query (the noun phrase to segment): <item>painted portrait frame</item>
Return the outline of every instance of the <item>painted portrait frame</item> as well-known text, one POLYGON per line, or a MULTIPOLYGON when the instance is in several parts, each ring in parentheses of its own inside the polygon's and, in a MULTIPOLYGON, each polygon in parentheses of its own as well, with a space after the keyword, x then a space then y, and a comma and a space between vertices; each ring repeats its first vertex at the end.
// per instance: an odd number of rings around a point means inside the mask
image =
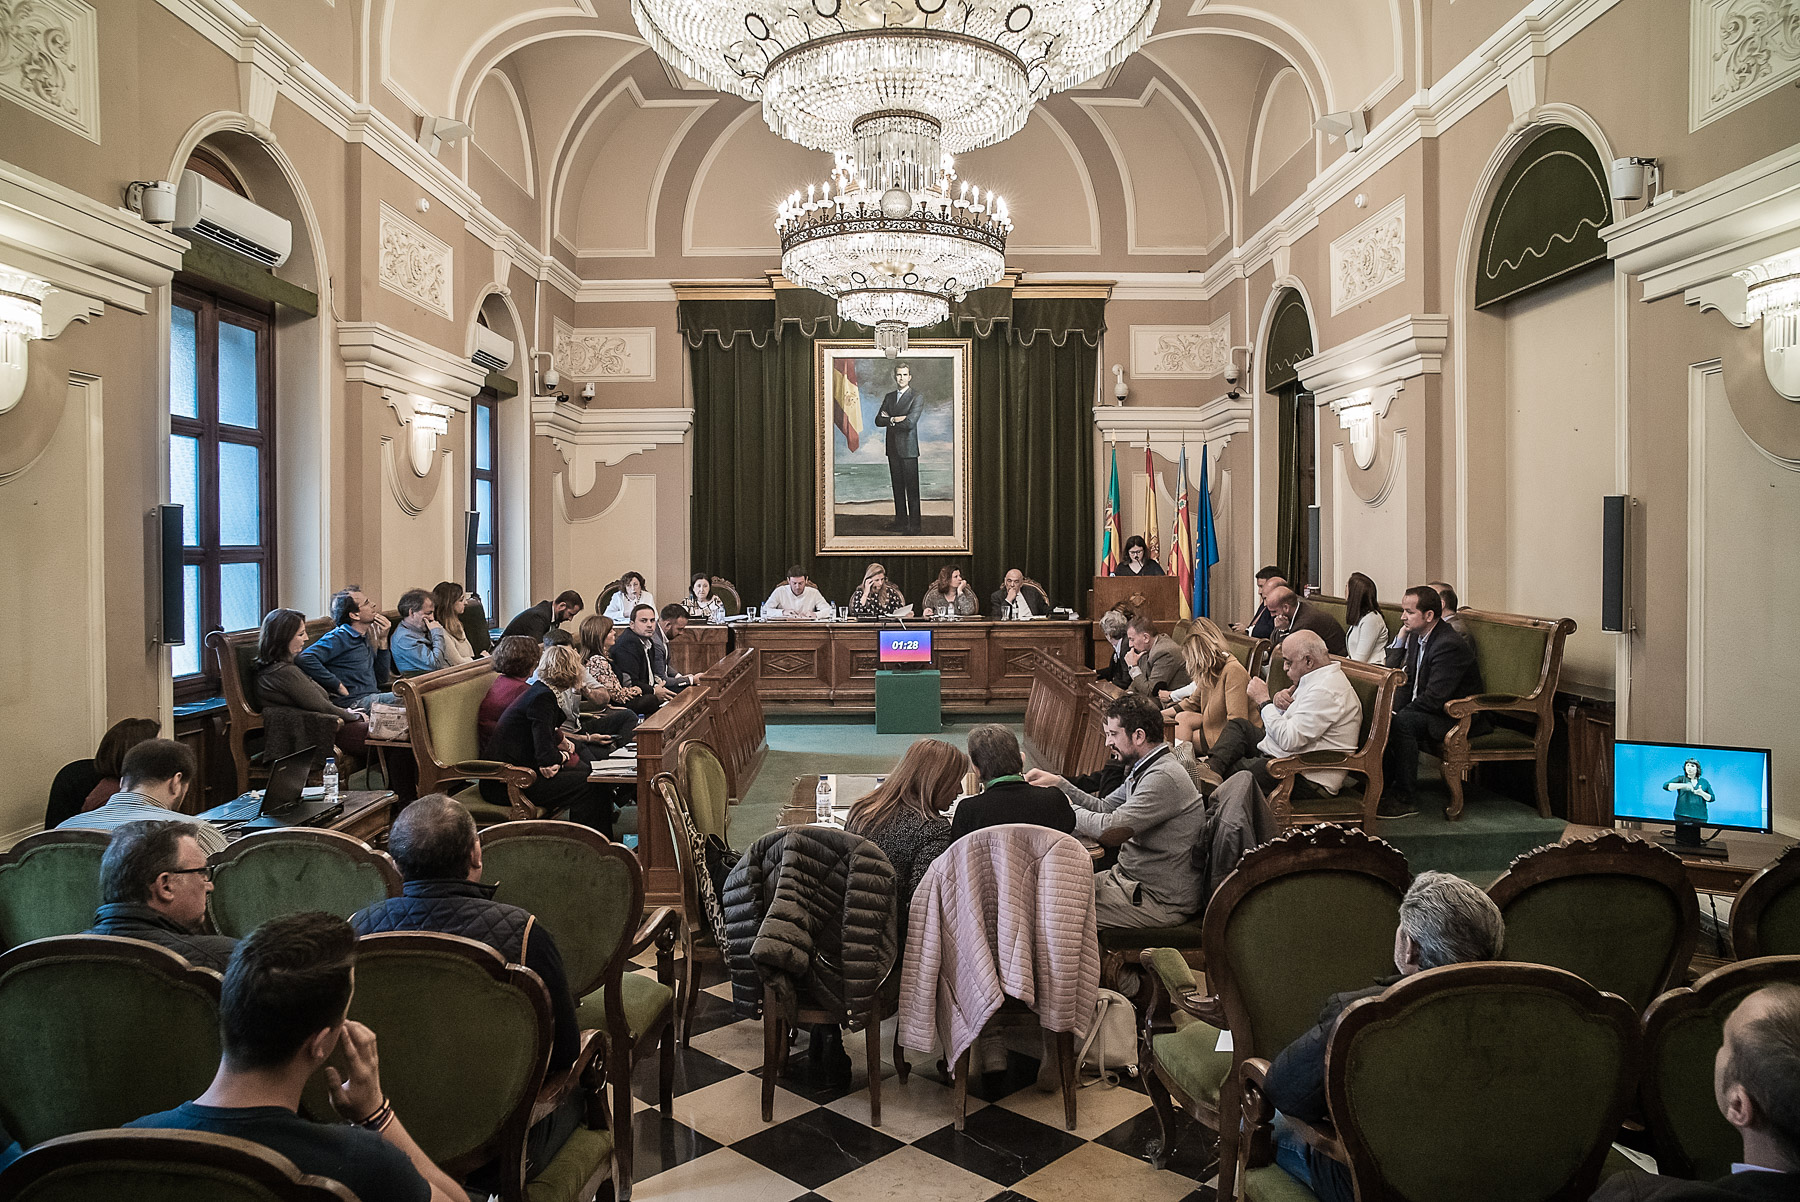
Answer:
POLYGON ((821 340, 815 343, 815 388, 817 553, 822 554, 943 555, 971 552, 970 469, 971 457, 969 339, 917 339, 899 357, 890 360, 867 340, 821 340), (914 390, 923 395, 913 438, 920 453, 914 459, 919 487, 917 533, 907 524, 914 502, 904 484, 906 468, 895 469, 885 452, 890 428, 877 422, 888 394, 896 392, 898 366, 909 365, 914 390), (839 404, 855 392, 860 422, 839 404), (906 494, 896 502, 895 488, 906 494))

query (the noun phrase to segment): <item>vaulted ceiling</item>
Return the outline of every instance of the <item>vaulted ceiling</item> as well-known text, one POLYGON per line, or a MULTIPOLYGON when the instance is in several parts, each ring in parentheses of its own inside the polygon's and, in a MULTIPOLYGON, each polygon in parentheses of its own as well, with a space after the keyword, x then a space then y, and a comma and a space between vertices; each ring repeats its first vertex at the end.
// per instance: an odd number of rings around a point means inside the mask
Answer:
MULTIPOLYGON (((396 102, 419 115, 453 115, 474 125, 472 144, 442 152, 484 193, 511 192, 513 204, 495 210, 529 213, 544 244, 594 278, 679 274, 729 275, 768 269, 778 252, 772 217, 779 198, 828 174, 828 158, 779 139, 765 128, 756 105, 704 88, 666 67, 638 36, 626 0, 368 0, 371 72, 396 102)), ((1310 128, 1319 112, 1365 107, 1376 120, 1407 94, 1418 17, 1402 0, 1262 0, 1249 4, 1194 0, 1166 0, 1149 43, 1120 68, 1040 104, 1023 132, 1003 143, 961 156, 959 174, 1008 197, 1016 222, 1009 259, 1035 269, 1186 270, 1199 268, 1282 209, 1343 146, 1329 145, 1310 128)))

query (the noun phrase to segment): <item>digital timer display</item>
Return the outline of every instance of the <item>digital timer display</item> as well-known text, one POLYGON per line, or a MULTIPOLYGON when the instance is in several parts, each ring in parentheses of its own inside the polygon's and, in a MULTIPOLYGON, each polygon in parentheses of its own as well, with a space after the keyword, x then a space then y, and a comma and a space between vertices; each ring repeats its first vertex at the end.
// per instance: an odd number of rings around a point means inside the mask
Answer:
POLYGON ((882 665, 917 665, 928 664, 932 657, 932 639, 930 630, 884 630, 879 633, 879 660, 882 665))

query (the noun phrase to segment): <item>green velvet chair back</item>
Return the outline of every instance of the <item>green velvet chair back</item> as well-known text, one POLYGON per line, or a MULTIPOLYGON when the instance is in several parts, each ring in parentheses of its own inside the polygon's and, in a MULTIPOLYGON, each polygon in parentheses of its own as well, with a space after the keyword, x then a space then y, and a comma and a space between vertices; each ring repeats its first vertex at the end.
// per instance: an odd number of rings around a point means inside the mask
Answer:
POLYGON ((1293 683, 1286 670, 1279 643, 1271 642, 1267 654, 1268 672, 1267 681, 1271 695, 1289 687, 1293 683))
POLYGON ((1325 1001, 1335 993, 1367 987, 1394 973, 1393 950, 1400 901, 1411 879, 1404 856, 1390 845, 1357 829, 1330 824, 1293 829, 1248 852, 1215 892, 1204 914, 1202 937, 1208 979, 1221 997, 1238 1057, 1272 1057, 1315 1024, 1325 1001))
POLYGON ((1553 630, 1546 626, 1522 625, 1489 621, 1470 613, 1462 613, 1487 693, 1528 696, 1536 692, 1543 677, 1546 655, 1553 630))
POLYGON ((420 692, 418 696, 426 714, 435 759, 449 766, 481 758, 477 721, 479 709, 494 679, 491 669, 487 674, 472 675, 441 688, 420 692))
POLYGON ((0 856, 0 949, 14 947, 34 939, 79 933, 92 925, 100 902, 100 863, 110 839, 109 832, 86 830, 53 830, 31 835, 0 856))
POLYGON ((1527 1202, 1588 1197, 1631 1100, 1641 1042, 1636 1012, 1616 996, 1604 994, 1566 971, 1535 965, 1478 962, 1422 972, 1348 1008, 1328 1044, 1325 1079, 1328 1104, 1347 1151, 1358 1199, 1400 1202, 1527 1202))
POLYGON ((684 785, 692 819, 701 835, 716 835, 722 840, 726 840, 729 817, 730 785, 724 766, 711 746, 701 740, 688 740, 683 744, 681 752, 682 781, 684 785))
MULTIPOLYGON (((1361 713, 1358 740, 1359 747, 1368 742, 1372 726, 1380 712, 1384 691, 1384 680, 1378 675, 1347 672, 1346 675, 1360 703, 1361 713)), ((1391 693, 1386 704, 1391 705, 1391 693)))
POLYGON ((1505 960, 1551 965, 1575 973, 1598 989, 1620 995, 1640 1013, 1687 968, 1699 935, 1699 911, 1695 891, 1678 856, 1639 838, 1614 831, 1589 838, 1543 847, 1520 856, 1488 890, 1506 922, 1505 960))
POLYGON ((1341 625, 1347 626, 1347 601, 1342 598, 1323 595, 1316 595, 1306 599, 1316 608, 1330 615, 1341 625))
POLYGON ((494 900, 526 909, 554 940, 561 955, 569 984, 577 999, 591 993, 622 969, 623 952, 643 912, 642 870, 634 853, 588 826, 564 821, 533 820, 494 824, 480 831, 484 883, 496 886, 494 900))
POLYGON ((1785 849, 1774 862, 1754 875, 1740 890, 1732 906, 1730 925, 1733 951, 1737 959, 1744 960, 1765 956, 1800 955, 1800 843, 1785 849))
POLYGON ((77 935, 38 941, 0 955, 0 1124, 24 1147, 74 1132, 116 1127, 144 1115, 171 1108, 204 1092, 219 1062, 219 974, 192 965, 171 951, 141 941, 104 936, 77 935))
POLYGON ((1644 1015, 1643 1111, 1655 1140, 1655 1153, 1662 1173, 1710 1182, 1729 1173, 1742 1152, 1741 1138, 1719 1111, 1713 1090, 1715 1057, 1721 1045, 1723 1022, 1747 994, 1770 984, 1800 985, 1800 956, 1784 955, 1731 963, 1704 976, 1692 986, 1673 989, 1658 998, 1644 1015))
POLYGON ((294 913, 321 911, 347 918, 364 907, 400 893, 401 877, 389 856, 346 834, 322 829, 294 828, 255 833, 235 842, 215 860, 215 888, 207 903, 216 931, 234 938, 243 938, 263 922, 294 913))
MULTIPOLYGON (((1347 612, 1347 602, 1345 598, 1320 594, 1306 599, 1329 614, 1348 629, 1347 612)), ((1402 609, 1399 603, 1382 602, 1378 606, 1387 629, 1389 641, 1397 636, 1403 627, 1402 609)))
POLYGON ((0 1175, 0 1197, 41 1202, 237 1202, 357 1202, 356 1195, 338 1181, 301 1173, 290 1161, 259 1144, 227 1136, 191 1131, 130 1129, 86 1132, 60 1137, 37 1146, 0 1175))
MULTIPOLYGON (((431 1159, 452 1174, 461 1174, 493 1158, 507 1142, 522 1139, 548 1064, 553 1024, 547 990, 530 970, 506 965, 498 952, 473 940, 440 933, 369 934, 358 941, 355 992, 348 1017, 368 1025, 378 1037, 382 1085, 410 1134, 431 1159)), ((329 1114, 316 1077, 306 1109, 316 1117, 329 1114)))

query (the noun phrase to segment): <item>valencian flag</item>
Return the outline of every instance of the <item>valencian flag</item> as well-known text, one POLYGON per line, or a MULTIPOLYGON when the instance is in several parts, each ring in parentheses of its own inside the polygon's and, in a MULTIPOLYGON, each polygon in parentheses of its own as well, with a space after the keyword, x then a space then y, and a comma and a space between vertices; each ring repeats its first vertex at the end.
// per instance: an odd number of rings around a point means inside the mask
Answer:
POLYGON ((1152 452, 1148 444, 1148 431, 1146 437, 1146 467, 1147 483, 1145 517, 1145 537, 1147 545, 1146 561, 1160 561, 1159 529, 1158 510, 1152 452))
POLYGON ((1199 486, 1199 513, 1193 583, 1193 611, 1196 616, 1210 617, 1210 568, 1220 560, 1208 479, 1208 454, 1203 444, 1201 458, 1202 462, 1199 486))
POLYGON ((1190 594, 1193 590, 1194 545, 1188 498, 1188 481, 1185 448, 1183 444, 1180 453, 1175 523, 1172 534, 1170 572, 1177 580, 1180 599, 1180 617, 1186 621, 1193 616, 1190 594))
POLYGON ((1103 534, 1101 574, 1110 576, 1115 573, 1122 551, 1122 527, 1119 509, 1119 493, 1116 446, 1113 446, 1111 458, 1110 481, 1107 494, 1103 534))
POLYGON ((834 406, 834 423, 845 436, 849 451, 858 451, 863 425, 861 399, 855 375, 856 364, 854 359, 843 358, 836 360, 833 372, 832 391, 834 406))

